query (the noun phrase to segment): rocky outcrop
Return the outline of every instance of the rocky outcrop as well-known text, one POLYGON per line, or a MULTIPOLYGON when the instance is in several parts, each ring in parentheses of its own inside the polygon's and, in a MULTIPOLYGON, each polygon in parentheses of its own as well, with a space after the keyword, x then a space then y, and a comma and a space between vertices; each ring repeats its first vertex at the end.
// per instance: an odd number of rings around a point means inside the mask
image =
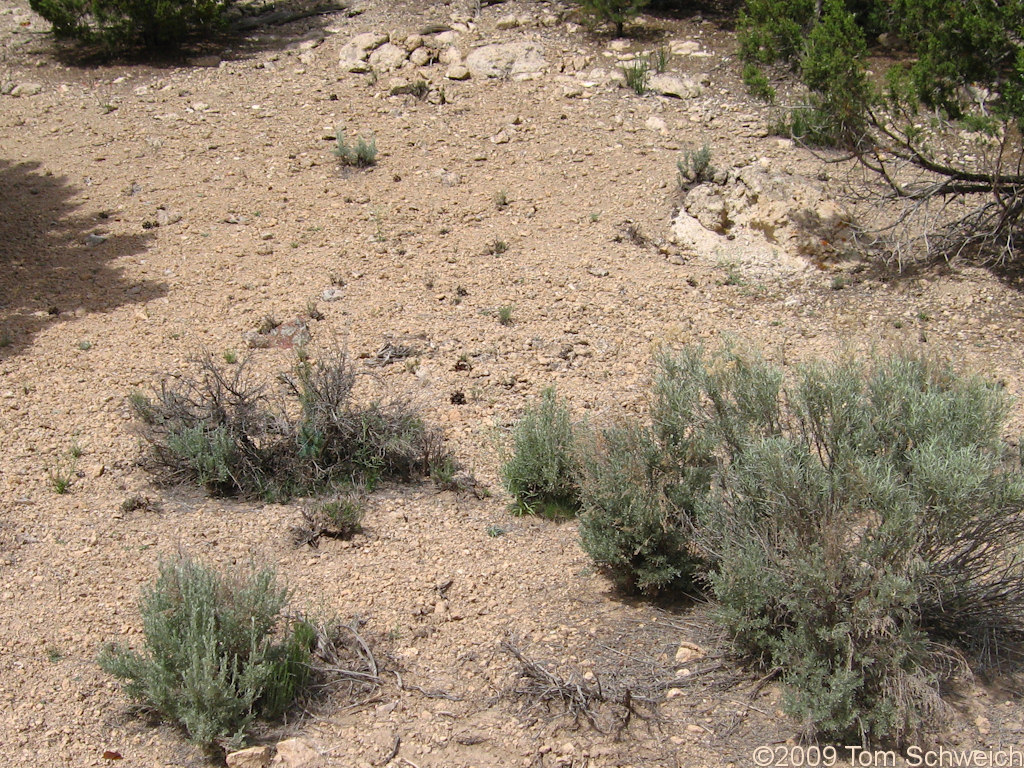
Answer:
POLYGON ((512 42, 486 45, 472 50, 466 58, 465 65, 473 77, 490 78, 505 78, 515 80, 536 79, 548 68, 541 44, 532 42, 512 42))
POLYGON ((797 271, 809 268, 808 258, 845 258, 853 252, 851 220, 848 214, 828 196, 821 183, 785 169, 775 168, 766 158, 716 175, 715 180, 698 184, 689 189, 679 212, 673 222, 673 240, 684 250, 701 255, 727 259, 784 271, 797 271))

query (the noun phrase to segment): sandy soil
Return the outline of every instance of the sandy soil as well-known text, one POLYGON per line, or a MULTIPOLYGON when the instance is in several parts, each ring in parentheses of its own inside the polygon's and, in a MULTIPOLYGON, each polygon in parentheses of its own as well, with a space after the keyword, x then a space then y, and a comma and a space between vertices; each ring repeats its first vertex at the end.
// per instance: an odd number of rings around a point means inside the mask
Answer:
MULTIPOLYGON (((120 751, 126 766, 203 766, 207 759, 173 730, 135 718, 119 688, 94 663, 103 643, 141 640, 136 598, 160 558, 184 549, 219 565, 271 562, 294 591, 297 606, 365 620, 363 631, 392 672, 374 701, 352 709, 342 695, 328 699, 268 738, 302 735, 337 766, 378 766, 400 736, 399 766, 745 766, 755 745, 794 739, 800 726, 779 713, 779 690, 714 675, 660 704, 660 717, 608 734, 504 696, 518 665, 499 645, 508 636, 563 675, 592 673, 620 688, 675 676, 680 641, 714 652, 699 610, 626 601, 590 566, 573 526, 510 516, 497 476, 501 435, 532 396, 554 383, 579 415, 599 419, 643 408, 653 348, 732 334, 748 339, 785 364, 850 348, 923 347, 1001 380, 1016 397, 1022 393, 1021 333, 1024 304, 1016 287, 974 268, 897 278, 855 272, 850 286, 834 291, 832 269, 757 270, 671 245, 670 222, 680 203, 676 165, 684 150, 708 142, 721 168, 756 160, 814 172, 815 158, 767 134, 768 110, 744 95, 733 40, 715 17, 645 18, 638 48, 694 40, 707 57, 674 56, 671 68, 710 80, 698 99, 643 98, 611 82, 567 99, 577 72, 618 67, 609 39, 562 23, 497 30, 500 16, 562 12, 557 5, 511 2, 467 14, 454 5, 368 2, 360 15, 332 14, 274 27, 214 51, 220 66, 61 63, 42 22, 22 0, 5 0, 0 6, 0 83, 30 86, 0 97, 0 446, 0 765, 105 765, 104 750, 120 751), (494 496, 480 500, 422 487, 385 489, 371 498, 364 538, 295 548, 288 537, 300 507, 211 500, 190 489, 166 488, 143 468, 125 397, 169 372, 189 371, 197 351, 246 353, 244 336, 269 314, 282 321, 305 316, 314 301, 325 319, 309 322, 313 356, 338 344, 355 356, 373 356, 386 341, 413 346, 414 356, 375 371, 374 387, 410 395, 445 429, 453 448, 494 496), (414 75, 444 88, 445 104, 387 94, 388 80, 340 71, 337 52, 354 34, 369 31, 404 34, 461 20, 458 47, 525 38, 542 43, 550 69, 536 80, 446 80, 439 64, 414 75), (380 162, 370 170, 344 169, 330 153, 337 128, 376 138, 380 162), (68 494, 56 494, 52 481, 80 450, 68 494), (147 495, 158 509, 120 511, 132 494, 147 495), (514 324, 499 325, 496 311, 511 305, 514 324)), ((998 688, 976 684, 952 699, 958 718, 942 742, 980 748, 1021 743, 1021 707, 998 688)), ((254 369, 269 374, 289 367, 293 351, 252 350, 254 369)))

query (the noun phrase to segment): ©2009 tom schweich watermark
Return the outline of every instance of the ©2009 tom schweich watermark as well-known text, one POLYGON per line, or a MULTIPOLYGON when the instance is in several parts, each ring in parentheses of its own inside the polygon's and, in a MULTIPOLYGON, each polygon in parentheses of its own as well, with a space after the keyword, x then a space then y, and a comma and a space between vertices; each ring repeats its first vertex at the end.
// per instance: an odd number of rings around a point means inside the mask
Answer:
POLYGON ((861 768, 951 768, 1024 768, 1024 748, 1013 746, 988 749, 954 749, 945 747, 927 748, 912 745, 899 752, 892 750, 871 750, 856 746, 837 747, 833 746, 763 745, 752 750, 753 764, 759 768, 812 768, 851 765, 861 768))

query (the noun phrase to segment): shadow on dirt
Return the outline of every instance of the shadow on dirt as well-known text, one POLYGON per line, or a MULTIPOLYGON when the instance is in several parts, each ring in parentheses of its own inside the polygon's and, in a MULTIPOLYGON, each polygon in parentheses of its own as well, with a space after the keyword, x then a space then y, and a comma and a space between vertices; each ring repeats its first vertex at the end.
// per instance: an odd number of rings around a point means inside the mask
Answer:
POLYGON ((278 2, 252 2, 232 6, 227 15, 227 24, 223 31, 196 36, 173 48, 125 50, 113 53, 100 47, 72 41, 53 40, 49 35, 34 53, 52 56, 66 66, 76 68, 119 68, 150 67, 158 70, 186 66, 215 66, 218 60, 247 60, 264 51, 278 51, 293 48, 301 41, 327 36, 326 27, 351 14, 343 0, 282 0, 278 2))
POLYGON ((159 283, 129 281, 110 261, 144 252, 151 235, 110 235, 101 240, 103 218, 78 212, 79 204, 74 199, 79 191, 65 179, 48 174, 38 162, 16 163, 0 159, 0 192, 4 214, 0 219, 0 361, 21 352, 30 345, 35 334, 53 324, 74 320, 75 314, 106 312, 125 304, 142 303, 167 294, 166 286, 159 283))

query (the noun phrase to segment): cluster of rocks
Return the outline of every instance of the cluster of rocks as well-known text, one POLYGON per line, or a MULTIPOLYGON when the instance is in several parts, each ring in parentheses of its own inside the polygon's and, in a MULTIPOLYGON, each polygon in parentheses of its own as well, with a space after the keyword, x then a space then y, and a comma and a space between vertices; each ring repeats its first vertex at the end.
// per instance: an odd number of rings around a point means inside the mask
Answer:
POLYGON ((715 173, 711 180, 691 186, 673 223, 673 240, 682 250, 734 260, 738 263, 768 265, 784 271, 798 271, 808 268, 807 258, 844 258, 854 253, 851 216, 827 194, 823 184, 789 170, 774 167, 766 158, 755 162, 715 173))
MULTIPOLYGON (((535 80, 550 71, 560 72, 558 79, 563 82, 565 97, 570 98, 585 96, 588 88, 598 85, 625 86, 622 67, 642 56, 650 56, 652 52, 634 51, 630 41, 615 40, 605 53, 611 66, 592 66, 591 58, 582 54, 549 62, 542 43, 532 40, 487 43, 468 50, 458 31, 445 25, 410 34, 367 32, 353 36, 339 51, 339 65, 342 70, 353 73, 371 73, 378 77, 389 76, 386 85, 392 96, 415 92, 417 83, 431 80, 429 66, 445 67, 444 77, 450 80, 486 79, 535 80)), ((653 73, 646 84, 650 93, 682 99, 692 99, 702 96, 711 79, 706 74, 684 75, 669 72, 653 73)), ((681 40, 670 43, 671 55, 698 58, 708 56, 696 41, 681 40)), ((524 26, 532 20, 511 16, 497 20, 496 28, 501 30, 524 26)))
MULTIPOLYGON (((516 80, 532 79, 541 75, 548 67, 540 44, 533 42, 496 43, 475 48, 465 57, 457 45, 458 33, 452 29, 442 27, 408 35, 367 32, 355 36, 342 47, 339 53, 339 65, 343 71, 358 73, 373 73, 378 76, 437 65, 446 66, 445 77, 451 80, 465 80, 472 77, 485 78, 501 77, 516 80)), ((390 85, 392 92, 401 92, 401 84, 396 82, 390 85)))

